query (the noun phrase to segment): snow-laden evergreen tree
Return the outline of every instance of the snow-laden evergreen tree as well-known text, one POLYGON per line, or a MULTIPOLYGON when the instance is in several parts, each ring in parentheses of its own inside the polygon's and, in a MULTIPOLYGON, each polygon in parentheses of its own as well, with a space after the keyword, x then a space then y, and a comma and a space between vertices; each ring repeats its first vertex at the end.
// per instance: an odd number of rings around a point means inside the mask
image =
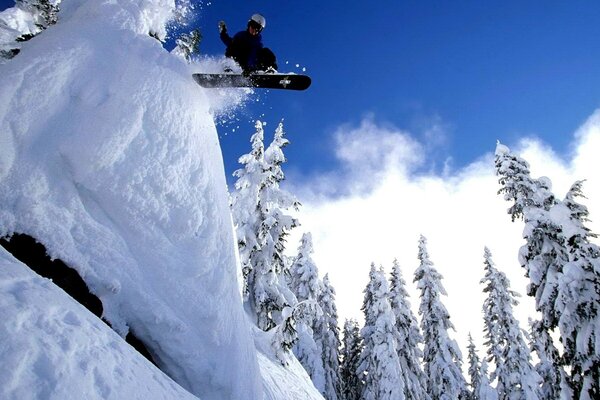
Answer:
POLYGON ((531 180, 528 170, 518 175, 507 172, 515 169, 516 160, 523 161, 512 154, 508 148, 499 144, 496 151, 496 165, 503 192, 509 188, 513 195, 504 197, 516 203, 527 203, 526 207, 521 207, 525 223, 524 236, 527 242, 521 249, 519 258, 531 281, 528 291, 529 295, 535 296, 537 309, 542 312, 541 329, 547 329, 549 334, 558 327, 564 351, 563 363, 569 372, 569 389, 565 388, 562 394, 564 398, 586 399, 598 396, 600 363, 594 354, 598 354, 596 339, 598 326, 597 300, 598 288, 598 247, 589 243, 590 232, 583 226, 588 212, 573 199, 581 193, 581 183, 576 183, 563 202, 557 201, 551 194, 549 180, 531 180), (525 202, 520 199, 530 199, 525 202))
POLYGON ((190 32, 181 34, 179 38, 176 41, 176 47, 172 51, 172 53, 184 59, 189 63, 194 55, 199 54, 199 46, 202 39, 202 35, 198 29, 195 29, 190 32))
POLYGON ((322 393, 325 391, 325 373, 322 356, 322 349, 314 339, 314 332, 311 326, 311 322, 314 323, 315 315, 317 312, 316 303, 311 304, 306 300, 298 304, 307 308, 303 308, 303 313, 301 317, 297 317, 297 340, 293 347, 293 352, 296 357, 304 368, 308 374, 315 387, 322 393))
MULTIPOLYGON (((245 166, 233 173, 238 179, 235 184, 235 191, 232 195, 232 206, 237 235, 245 287, 244 296, 256 314, 257 324, 260 329, 267 331, 284 322, 282 311, 287 307, 294 306, 296 300, 285 284, 282 274, 282 253, 287 232, 297 225, 296 220, 285 214, 283 210, 296 205, 287 201, 292 197, 278 186, 283 177, 278 163, 275 167, 265 156, 263 123, 256 121, 256 133, 251 137, 252 152, 243 156, 238 161, 245 166)), ((279 142, 277 138, 272 146, 278 148, 279 142)), ((288 321, 287 326, 291 327, 295 325, 288 321)), ((267 149, 272 153, 277 151, 267 149)))
POLYGON ((362 394, 362 400, 403 400, 406 385, 402 375, 397 349, 398 333, 395 326, 395 318, 389 302, 389 290, 383 269, 376 270, 373 263, 370 273, 370 280, 365 290, 365 296, 363 306, 363 310, 365 317, 365 325, 361 332, 364 346, 360 361, 359 374, 366 375, 362 394))
POLYGON ((343 328, 343 345, 341 353, 341 360, 340 373, 342 384, 342 399, 347 400, 360 400, 362 393, 362 377, 358 374, 359 369, 360 357, 363 348, 362 339, 360 335, 360 328, 356 320, 350 320, 346 319, 343 328))
POLYGON ((270 205, 269 209, 270 217, 275 221, 271 225, 270 232, 271 236, 278 239, 273 242, 273 262, 283 287, 288 287, 289 273, 288 258, 284 255, 288 234, 292 229, 299 226, 298 220, 284 211, 291 209, 298 210, 300 205, 299 201, 290 193, 281 189, 279 185, 285 178, 282 168, 282 165, 287 161, 284 155, 283 149, 290 143, 284 136, 283 122, 280 122, 276 128, 273 140, 265 152, 265 159, 267 166, 267 181, 263 193, 262 199, 265 203, 270 205))
MULTIPOLYGON (((564 381, 565 377, 564 369, 560 365, 561 360, 559 352, 554 343, 552 337, 548 334, 548 330, 543 327, 541 321, 537 321, 529 320, 531 332, 530 339, 530 348, 537 356, 538 361, 535 367, 536 371, 540 376, 542 382, 540 390, 540 400, 552 400, 561 398, 561 390, 568 389, 565 385, 564 381)), ((568 395, 567 398, 572 398, 568 395)))
POLYGON ((468 348, 468 370, 470 381, 471 392, 469 398, 472 400, 496 400, 497 396, 496 391, 491 387, 487 371, 487 365, 484 359, 482 363, 477 353, 476 347, 470 334, 469 333, 468 340, 469 341, 468 348))
POLYGON ((539 392, 540 378, 531 363, 530 352, 519 324, 513 313, 513 307, 518 304, 516 298, 518 294, 510 289, 508 279, 505 274, 497 269, 493 262, 491 253, 487 247, 484 251, 484 263, 485 275, 481 282, 484 286, 484 291, 487 295, 483 308, 485 333, 488 345, 488 360, 494 362, 496 367, 492 375, 492 379, 497 379, 496 389, 498 393, 498 398, 502 400, 522 399, 531 400, 539 400, 539 392))
POLYGON ((319 286, 318 269, 312 258, 313 248, 312 235, 306 232, 302 237, 297 256, 291 267, 292 289, 299 303, 307 305, 302 320, 297 322, 298 340, 292 350, 310 377, 316 388, 323 394, 325 388, 325 373, 323 364, 322 349, 315 339, 314 335, 317 321, 323 314, 318 302, 319 286))
POLYGON ((298 339, 297 330, 297 315, 294 315, 297 308, 288 306, 282 310, 281 315, 282 322, 274 328, 274 334, 272 338, 272 345, 275 351, 276 356, 283 366, 287 366, 289 363, 289 356, 292 352, 293 346, 298 339))
POLYGON ((481 385, 481 364, 479 356, 477 354, 475 345, 472 338, 471 334, 469 332, 468 339, 468 354, 467 358, 468 362, 468 372, 470 380, 471 394, 470 399, 475 400, 479 400, 479 389, 481 385))
POLYGON ((589 240, 598 236, 585 227, 589 215, 587 207, 577 202, 577 197, 582 197, 582 181, 578 181, 569 189, 563 204, 569 211, 569 221, 563 225, 568 251, 568 263, 564 266, 563 273, 560 279, 559 296, 556 307, 559 320, 558 324, 564 349, 564 360, 571 368, 570 382, 574 397, 580 399, 600 399, 600 248, 589 240))
POLYGON ((322 311, 322 315, 318 320, 315 329, 315 340, 322 349, 325 384, 323 395, 327 400, 341 400, 340 355, 340 344, 337 308, 335 302, 335 291, 329 280, 328 273, 323 278, 318 298, 318 303, 322 311))
POLYGON ((478 398, 481 400, 498 400, 498 394, 496 390, 492 386, 489 379, 488 366, 487 362, 484 358, 481 362, 481 379, 480 386, 478 394, 478 398))
POLYGON ((251 152, 240 157, 238 161, 244 167, 235 171, 233 175, 238 178, 234 186, 235 189, 231 195, 232 212, 237 234, 244 284, 244 296, 247 300, 252 301, 250 297, 250 286, 254 283, 249 281, 250 273, 253 269, 252 260, 256 252, 260 250, 258 235, 259 215, 259 193, 265 185, 266 177, 266 169, 264 157, 264 132, 262 123, 258 120, 255 125, 256 131, 251 138, 252 148, 251 152))
POLYGON ((497 173, 500 177, 499 181, 502 186, 498 193, 504 193, 504 199, 515 203, 507 210, 513 220, 522 217, 525 223, 523 236, 527 243, 519 250, 519 259, 521 264, 530 280, 527 291, 529 295, 535 297, 537 310, 541 312, 543 316, 544 326, 551 330, 557 326, 557 317, 554 306, 558 296, 558 281, 564 265, 568 261, 568 256, 565 251, 565 244, 561 226, 554 219, 550 210, 558 203, 550 189, 551 183, 547 178, 533 179, 530 175, 528 163, 518 156, 511 153, 509 149, 502 145, 498 144, 496 152, 496 165, 497 173))
POLYGON ((21 51, 21 43, 30 39, 57 22, 58 18, 59 7, 61 0, 15 0, 15 8, 19 9, 23 14, 28 15, 31 22, 32 23, 11 23, 0 19, 0 64, 16 56, 21 51))
POLYGON ((320 288, 318 274, 318 269, 312 257, 314 251, 312 238, 312 234, 308 232, 303 234, 298 249, 298 253, 293 262, 290 269, 292 280, 292 290, 299 302, 304 301, 310 301, 317 304, 320 288))
POLYGON ((499 177, 499 182, 502 186, 498 193, 503 194, 505 200, 514 202, 507 212, 511 215, 513 221, 519 218, 527 219, 526 212, 526 208, 540 208, 548 210, 556 203, 556 199, 549 189, 549 182, 546 178, 538 180, 531 178, 530 173, 529 164, 522 158, 510 152, 508 148, 498 142, 496 150, 495 161, 496 172, 499 177))
POLYGON ((420 347, 423 341, 416 317, 412 311, 409 299, 409 295, 406 289, 406 283, 402 275, 398 261, 394 259, 390 280, 390 304, 395 317, 395 323, 398 334, 397 350, 405 385, 405 398, 409 399, 422 400, 429 399, 426 389, 426 380, 421 366, 421 362, 423 355, 420 347))
POLYGON ((32 15, 34 23, 40 30, 36 32, 32 32, 32 36, 38 33, 57 22, 58 18, 59 6, 62 0, 15 0, 15 6, 27 12, 28 12, 32 15))
POLYGON ((441 282, 442 276, 434 267, 428 256, 426 237, 420 236, 418 256, 420 264, 416 271, 414 280, 421 293, 420 296, 421 300, 419 310, 421 317, 421 330, 424 340, 424 368, 427 392, 432 400, 468 398, 468 391, 466 385, 466 381, 461 372, 462 356, 456 341, 450 338, 448 331, 454 328, 447 310, 441 300, 441 296, 447 294, 441 282))

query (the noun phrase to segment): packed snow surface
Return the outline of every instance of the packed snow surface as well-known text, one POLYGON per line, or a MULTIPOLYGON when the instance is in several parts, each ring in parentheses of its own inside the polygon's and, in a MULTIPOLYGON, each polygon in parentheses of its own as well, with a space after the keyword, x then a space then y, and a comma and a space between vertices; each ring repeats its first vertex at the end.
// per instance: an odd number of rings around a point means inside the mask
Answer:
POLYGON ((269 345, 257 350, 248 314, 243 309, 238 280, 238 261, 222 159, 212 111, 244 96, 246 92, 208 93, 196 85, 191 76, 195 69, 167 51, 149 33, 162 38, 175 5, 169 0, 136 0, 102 1, 63 0, 58 23, 22 45, 20 54, 0 67, 0 237, 22 232, 43 243, 52 258, 59 258, 77 271, 104 306, 104 318, 110 322, 116 333, 43 277, 37 276, 0 247, 0 316, 3 320, 0 371, 0 398, 188 398, 217 399, 320 398, 296 360, 287 369, 272 360, 269 345), (137 354, 122 339, 130 330, 143 341, 163 372, 137 354))

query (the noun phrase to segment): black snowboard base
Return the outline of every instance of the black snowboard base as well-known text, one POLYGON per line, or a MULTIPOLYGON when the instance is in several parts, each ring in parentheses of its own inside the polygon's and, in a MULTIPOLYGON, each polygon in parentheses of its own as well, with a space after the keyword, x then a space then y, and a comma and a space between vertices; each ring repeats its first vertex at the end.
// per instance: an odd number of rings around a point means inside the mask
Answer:
POLYGON ((227 73, 205 74, 197 73, 193 75, 194 80, 201 86, 207 88, 221 88, 244 87, 264 88, 269 89, 300 90, 306 90, 311 84, 311 79, 308 75, 273 73, 254 73, 247 75, 232 73, 227 73))

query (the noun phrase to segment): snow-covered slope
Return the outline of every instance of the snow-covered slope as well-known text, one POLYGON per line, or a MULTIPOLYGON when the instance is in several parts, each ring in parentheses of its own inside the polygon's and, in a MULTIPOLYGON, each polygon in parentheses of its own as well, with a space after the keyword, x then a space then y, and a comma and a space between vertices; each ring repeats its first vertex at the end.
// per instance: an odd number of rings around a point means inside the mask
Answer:
MULTIPOLYGON (((52 255, 76 269, 104 305, 104 317, 123 335, 130 329, 146 344, 161 368, 184 388, 204 399, 261 398, 262 384, 254 344, 239 293, 236 256, 221 153, 207 98, 192 80, 187 65, 166 52, 148 33, 164 34, 164 23, 174 5, 169 1, 98 1, 66 0, 61 7, 60 22, 25 44, 18 56, 0 68, 0 234, 25 233, 43 243, 52 255)), ((36 365, 7 363, 3 357, 0 376, 17 367, 26 368, 36 365)), ((3 337, 3 346, 18 345, 19 338, 3 337)), ((2 278, 3 288, 12 293, 10 276, 2 278)), ((35 280, 26 285, 48 289, 35 280)), ((61 359, 49 357, 47 368, 61 359)))
POLYGON ((14 261, 9 253, 0 247, 0 335, 2 342, 0 357, 2 364, 0 379, 0 399, 52 399, 61 400, 70 398, 91 399, 97 398, 112 399, 196 399, 184 390, 124 342, 115 332, 49 281, 36 275, 26 266, 14 261))
POLYGON ((271 346, 272 337, 270 333, 265 333, 256 328, 254 333, 258 352, 258 360, 263 378, 264 396, 264 400, 307 400, 311 399, 318 400, 323 400, 323 397, 312 383, 309 376, 300 363, 291 353, 287 359, 288 365, 283 367, 273 352, 271 346))

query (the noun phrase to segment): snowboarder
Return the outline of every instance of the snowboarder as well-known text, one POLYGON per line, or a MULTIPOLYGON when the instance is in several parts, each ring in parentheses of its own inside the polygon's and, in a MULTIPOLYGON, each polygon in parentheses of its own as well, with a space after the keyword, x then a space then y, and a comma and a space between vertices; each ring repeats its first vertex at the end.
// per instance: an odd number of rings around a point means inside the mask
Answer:
POLYGON ((246 30, 236 33, 233 38, 229 36, 226 25, 224 21, 219 21, 219 25, 220 38, 227 47, 225 54, 228 57, 232 58, 239 64, 246 75, 256 71, 275 72, 277 69, 276 58, 273 52, 269 49, 263 46, 261 33, 266 25, 266 20, 262 15, 257 13, 252 15, 248 22, 246 30))

